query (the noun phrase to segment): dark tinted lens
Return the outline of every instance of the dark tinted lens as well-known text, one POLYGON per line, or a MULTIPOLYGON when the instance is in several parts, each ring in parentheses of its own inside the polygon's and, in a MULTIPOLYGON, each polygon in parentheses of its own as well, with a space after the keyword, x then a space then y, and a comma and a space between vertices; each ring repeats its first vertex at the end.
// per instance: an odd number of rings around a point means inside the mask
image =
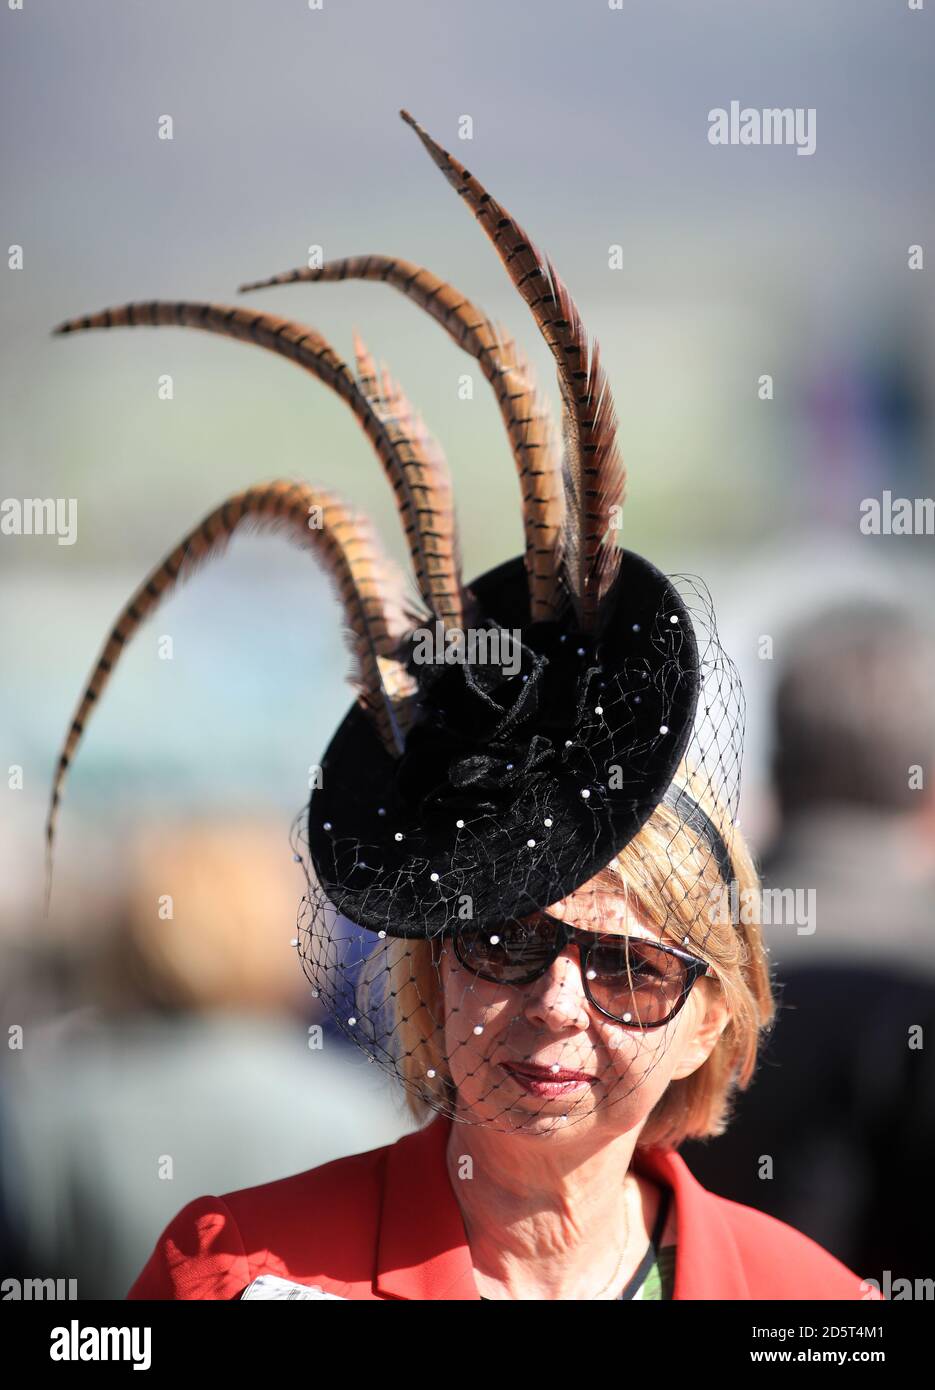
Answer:
POLYGON ((687 964, 648 941, 635 937, 604 936, 590 951, 586 975, 586 984, 592 998, 598 1006, 621 1021, 640 1026, 651 1026, 662 1022, 674 1011, 684 997, 688 975, 687 964))
POLYGON ((466 929, 457 934, 455 944, 457 958, 468 968, 488 978, 508 982, 521 979, 547 967, 554 950, 555 929, 547 923, 511 921, 492 929, 466 929))

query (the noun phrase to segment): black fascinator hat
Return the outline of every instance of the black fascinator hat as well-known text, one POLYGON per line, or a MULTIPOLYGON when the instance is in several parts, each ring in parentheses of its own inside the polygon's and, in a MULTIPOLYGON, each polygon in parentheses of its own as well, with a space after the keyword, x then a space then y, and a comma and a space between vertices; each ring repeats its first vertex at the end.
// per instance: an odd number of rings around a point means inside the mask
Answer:
POLYGON ((571 604, 557 619, 531 624, 526 568, 518 558, 482 576, 465 590, 476 615, 461 644, 446 643, 442 630, 426 630, 424 643, 410 639, 408 665, 417 693, 417 714, 398 757, 386 749, 359 707, 349 713, 326 752, 308 810, 308 845, 319 884, 342 914, 362 926, 400 936, 433 935, 469 915, 479 926, 524 915, 564 897, 611 861, 646 821, 671 785, 692 733, 700 686, 698 649, 689 613, 675 587, 646 560, 622 550, 601 629, 582 632, 571 604))
MULTIPOLYGON (((251 342, 292 360, 343 398, 370 441, 393 489, 410 553, 414 583, 405 581, 383 552, 371 523, 329 491, 300 482, 276 481, 238 492, 209 514, 146 579, 116 621, 78 706, 57 767, 47 828, 50 858, 61 787, 88 719, 126 643, 173 586, 245 528, 281 531, 324 563, 346 615, 356 700, 326 750, 294 843, 309 876, 299 943, 305 968, 341 1028, 431 1105, 454 1111, 453 1044, 438 1001, 445 942, 457 940, 456 960, 478 978, 510 984, 523 961, 554 959, 561 941, 523 935, 526 923, 593 880, 665 809, 672 840, 664 895, 682 944, 704 948, 701 910, 691 919, 673 887, 712 871, 720 883, 732 878, 730 841, 739 791, 744 702, 735 670, 720 647, 707 591, 695 578, 665 576, 648 560, 618 544, 625 487, 613 401, 596 342, 588 340, 574 302, 551 262, 475 177, 404 112, 400 113, 486 232, 554 356, 562 406, 561 444, 527 362, 511 338, 458 290, 423 267, 386 255, 363 255, 302 268, 242 288, 361 278, 393 286, 434 318, 475 361, 491 386, 506 428, 520 486, 525 552, 467 583, 463 580, 451 481, 442 451, 399 386, 355 334, 355 373, 316 329, 260 311, 201 302, 137 302, 68 321, 55 332, 123 326, 189 326, 251 342)), ((627 1004, 613 998, 616 964, 586 970, 590 1002, 622 1028, 657 1027, 669 1017, 656 997, 636 999, 632 961, 625 962, 627 1004)), ((666 1008, 687 996, 700 961, 677 951, 663 960, 666 1008)))

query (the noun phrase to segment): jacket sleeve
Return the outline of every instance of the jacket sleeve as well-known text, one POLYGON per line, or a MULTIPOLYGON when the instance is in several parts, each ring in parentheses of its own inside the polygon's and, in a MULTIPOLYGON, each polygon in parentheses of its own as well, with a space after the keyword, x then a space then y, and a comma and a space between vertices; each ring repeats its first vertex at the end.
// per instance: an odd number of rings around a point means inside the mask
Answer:
POLYGON ((161 1234, 149 1259, 127 1295, 130 1300, 229 1300, 238 1296, 251 1281, 249 1263, 237 1223, 223 1199, 215 1196, 204 1196, 194 1200, 180 1210, 161 1234))
POLYGON ((879 1300, 882 1296, 876 1287, 849 1269, 833 1255, 802 1232, 766 1214, 723 1199, 723 1206, 728 1212, 749 1285, 751 1297, 757 1299, 806 1300, 879 1300))

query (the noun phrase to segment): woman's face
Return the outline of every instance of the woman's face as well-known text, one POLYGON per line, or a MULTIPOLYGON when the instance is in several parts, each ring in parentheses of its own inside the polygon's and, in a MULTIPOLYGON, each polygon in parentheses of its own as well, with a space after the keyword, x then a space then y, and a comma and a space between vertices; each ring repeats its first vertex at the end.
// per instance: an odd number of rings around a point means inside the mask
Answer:
MULTIPOLYGON (((728 1019, 717 981, 705 977, 695 984, 680 1012, 666 1025, 642 1030, 612 1021, 591 1004, 584 990, 577 946, 569 944, 541 977, 527 984, 513 985, 483 980, 460 963, 449 941, 440 959, 445 1011, 445 1051, 460 1106, 474 1121, 528 1133, 552 1133, 572 1127, 579 1139, 599 1127, 609 1135, 640 1129, 672 1079, 692 1074, 710 1054, 728 1019)), ((549 915, 588 931, 633 935, 659 942, 660 934, 643 923, 623 894, 587 885, 547 910, 549 915)))

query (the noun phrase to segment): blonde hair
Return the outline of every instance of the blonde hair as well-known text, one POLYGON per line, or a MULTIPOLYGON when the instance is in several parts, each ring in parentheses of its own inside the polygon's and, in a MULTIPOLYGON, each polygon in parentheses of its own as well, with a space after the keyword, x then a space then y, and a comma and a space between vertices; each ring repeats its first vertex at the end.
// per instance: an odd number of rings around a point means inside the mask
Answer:
MULTIPOLYGON (((754 1075, 760 1043, 774 1021, 775 1011, 768 960, 761 934, 758 911, 724 912, 725 901, 759 903, 759 880, 752 856, 738 829, 727 823, 711 800, 682 779, 729 846, 737 898, 728 899, 731 887, 722 879, 709 845, 690 830, 668 804, 660 804, 641 830, 592 881, 592 886, 624 894, 648 925, 710 963, 717 979, 704 983, 721 989, 729 1012, 727 1026, 705 1062, 688 1077, 672 1080, 643 1125, 637 1146, 675 1148, 685 1139, 715 1137, 726 1130, 735 1093, 748 1087, 754 1075)), ((437 1041, 445 1024, 439 972, 440 944, 437 940, 395 939, 372 956, 361 982, 364 1010, 373 1004, 390 1012, 398 1072, 405 1084, 407 1107, 423 1123, 436 1109, 427 1096, 451 1107, 455 1092, 437 1041), (430 1070, 435 1076, 431 1091, 425 1076, 430 1070), (383 983, 379 1004, 376 998, 378 977, 383 983)))

